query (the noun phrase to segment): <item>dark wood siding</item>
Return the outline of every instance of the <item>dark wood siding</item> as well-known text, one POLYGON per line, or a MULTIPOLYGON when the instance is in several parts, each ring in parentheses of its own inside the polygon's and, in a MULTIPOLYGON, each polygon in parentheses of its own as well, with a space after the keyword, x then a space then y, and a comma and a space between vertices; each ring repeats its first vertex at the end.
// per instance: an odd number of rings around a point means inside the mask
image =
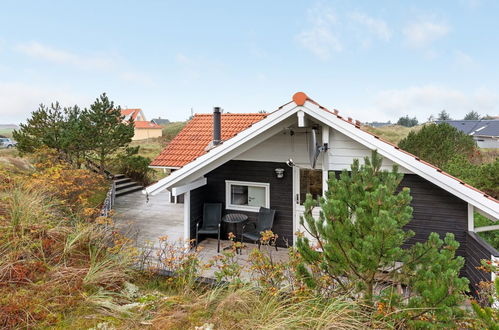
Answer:
MULTIPOLYGON (((195 216, 201 215, 202 211, 202 204, 206 202, 219 202, 223 204, 223 214, 232 213, 243 213, 248 215, 250 221, 256 221, 258 213, 229 210, 225 210, 225 181, 229 180, 255 182, 270 183, 270 208, 277 210, 273 230, 279 237, 279 245, 293 244, 293 212, 292 193, 293 189, 292 180, 292 170, 284 163, 271 162, 237 161, 233 160, 222 165, 206 175, 207 183, 204 187, 191 191, 191 219, 195 216), (280 179, 276 179, 275 168, 285 168, 284 178, 280 179)), ((233 227, 224 226, 223 237, 225 239, 228 231, 232 231, 233 227)), ((192 232, 194 235, 194 228, 192 232)))
POLYGON ((467 242, 465 270, 466 276, 470 281, 470 285, 473 295, 476 295, 476 291, 478 288, 478 284, 482 281, 491 281, 491 274, 476 269, 476 267, 480 266, 482 259, 490 260, 491 256, 499 257, 499 252, 493 248, 475 233, 471 232, 467 232, 467 242))
POLYGON ((408 242, 410 246, 416 242, 425 242, 431 232, 436 232, 443 238, 447 232, 453 233, 460 246, 457 252, 458 255, 465 256, 466 246, 467 216, 467 203, 417 175, 410 174, 406 174, 403 179, 400 186, 410 188, 410 193, 413 198, 411 204, 413 208, 413 219, 405 228, 415 231, 415 236, 408 242))
MULTIPOLYGON (((417 175, 411 174, 405 174, 399 189, 400 190, 404 187, 409 187, 412 198, 411 205, 413 208, 413 219, 405 227, 405 229, 414 231, 415 235, 407 243, 405 247, 410 246, 417 242, 425 242, 430 234, 430 233, 435 232, 439 234, 442 239, 447 232, 454 233, 456 239, 460 244, 457 254, 465 257, 466 251, 467 211, 467 203, 430 182, 417 175)), ((335 172, 338 178, 340 172, 335 172)))
POLYGON ((196 220, 202 217, 203 211, 203 205, 205 201, 206 186, 203 186, 190 191, 190 216, 191 220, 190 225, 190 237, 191 239, 195 238, 195 224, 196 220))

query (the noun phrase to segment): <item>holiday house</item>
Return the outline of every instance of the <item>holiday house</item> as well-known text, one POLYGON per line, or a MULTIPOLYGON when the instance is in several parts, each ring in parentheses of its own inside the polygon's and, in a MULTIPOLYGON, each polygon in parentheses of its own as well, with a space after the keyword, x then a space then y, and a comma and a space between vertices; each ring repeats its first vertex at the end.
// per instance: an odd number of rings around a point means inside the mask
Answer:
POLYGON ((261 207, 276 211, 271 230, 279 235, 278 245, 292 245, 296 239, 296 233, 304 231, 299 220, 304 211, 303 203, 308 192, 317 197, 327 191, 326 182, 330 173, 349 169, 354 159, 361 160, 376 150, 383 158, 383 168, 390 170, 395 163, 404 175, 401 187, 409 187, 412 198, 413 219, 406 227, 416 233, 409 243, 425 241, 431 232, 439 233, 442 237, 448 232, 453 233, 460 244, 458 254, 467 259, 462 274, 468 277, 474 287, 480 280, 490 280, 490 275, 476 269, 482 259, 499 258, 499 253, 480 238, 475 232, 499 229, 499 224, 475 230, 474 213, 478 212, 495 221, 499 220, 499 202, 495 199, 413 155, 361 129, 360 122, 344 116, 336 110, 323 107, 300 91, 294 95, 292 100, 270 113, 233 114, 227 113, 222 114, 219 108, 214 108, 213 114, 197 114, 150 165, 154 167, 173 170, 170 175, 145 189, 144 193, 154 195, 166 190, 173 196, 183 196, 184 206, 183 236, 188 240, 196 236, 196 220, 203 214, 204 204, 222 205, 222 214, 242 214, 251 222, 255 222, 261 207))

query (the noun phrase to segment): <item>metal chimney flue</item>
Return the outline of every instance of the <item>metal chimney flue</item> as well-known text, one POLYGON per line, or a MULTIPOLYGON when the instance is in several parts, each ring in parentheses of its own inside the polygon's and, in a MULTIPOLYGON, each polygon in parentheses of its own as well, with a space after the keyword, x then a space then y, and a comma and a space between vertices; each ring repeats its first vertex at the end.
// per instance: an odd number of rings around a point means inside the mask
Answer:
POLYGON ((221 143, 221 111, 220 107, 214 107, 213 110, 213 145, 217 145, 221 143))

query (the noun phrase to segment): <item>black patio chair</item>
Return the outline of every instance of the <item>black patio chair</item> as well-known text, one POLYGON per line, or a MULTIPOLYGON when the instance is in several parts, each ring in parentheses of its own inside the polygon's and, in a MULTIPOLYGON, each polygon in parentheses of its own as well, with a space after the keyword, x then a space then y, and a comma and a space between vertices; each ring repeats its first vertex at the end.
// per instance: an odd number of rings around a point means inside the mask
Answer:
POLYGON ((198 242, 198 238, 199 234, 218 234, 218 245, 217 252, 220 252, 220 233, 221 225, 222 203, 205 203, 203 207, 203 216, 196 221, 196 232, 195 247, 197 250, 198 242))
MULTIPOLYGON (((241 242, 242 242, 244 238, 253 241, 258 244, 258 248, 260 249, 261 244, 260 240, 262 236, 261 233, 268 230, 272 230, 274 220, 276 211, 272 209, 261 207, 259 211, 257 221, 256 223, 252 222, 245 224, 242 229, 242 233, 241 242), (245 230, 248 225, 253 225, 254 229, 250 231, 245 232, 245 230)), ((276 250, 277 252, 277 245, 275 245, 276 250)))

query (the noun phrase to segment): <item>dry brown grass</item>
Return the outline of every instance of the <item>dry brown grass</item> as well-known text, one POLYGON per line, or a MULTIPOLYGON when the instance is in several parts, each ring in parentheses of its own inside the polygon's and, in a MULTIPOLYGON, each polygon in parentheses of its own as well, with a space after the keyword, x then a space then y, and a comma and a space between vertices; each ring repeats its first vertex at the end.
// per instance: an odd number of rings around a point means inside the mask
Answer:
POLYGON ((397 125, 390 125, 387 126, 376 128, 369 126, 362 126, 362 129, 374 134, 392 143, 397 144, 404 138, 412 131, 417 131, 423 126, 421 125, 413 127, 408 127, 397 125))
POLYGON ((479 164, 490 163, 494 162, 494 161, 499 158, 499 149, 488 148, 484 148, 479 150, 479 157, 476 157, 475 164, 477 159, 479 164))
MULTIPOLYGON (((32 184, 33 180, 32 174, 7 172, 4 168, 0 173, 0 263, 0 328, 30 328, 47 327, 57 324, 66 312, 87 302, 88 293, 98 290, 120 290, 130 275, 133 255, 124 253, 127 242, 116 235, 112 229, 95 221, 94 209, 86 208, 79 213, 67 205, 75 202, 66 195, 48 188, 48 184, 32 184)), ((77 201, 82 200, 77 196, 91 195, 92 189, 101 189, 100 185, 74 185, 67 183, 74 188, 74 195, 77 201)))
POLYGON ((332 299, 324 299, 314 296, 294 296, 284 292, 264 292, 251 287, 241 287, 237 288, 216 288, 198 296, 167 301, 153 320, 153 329, 182 329, 199 327, 211 324, 214 329, 343 329, 359 329, 371 327, 382 327, 387 326, 380 322, 373 322, 367 310, 356 303, 339 297, 332 299))

